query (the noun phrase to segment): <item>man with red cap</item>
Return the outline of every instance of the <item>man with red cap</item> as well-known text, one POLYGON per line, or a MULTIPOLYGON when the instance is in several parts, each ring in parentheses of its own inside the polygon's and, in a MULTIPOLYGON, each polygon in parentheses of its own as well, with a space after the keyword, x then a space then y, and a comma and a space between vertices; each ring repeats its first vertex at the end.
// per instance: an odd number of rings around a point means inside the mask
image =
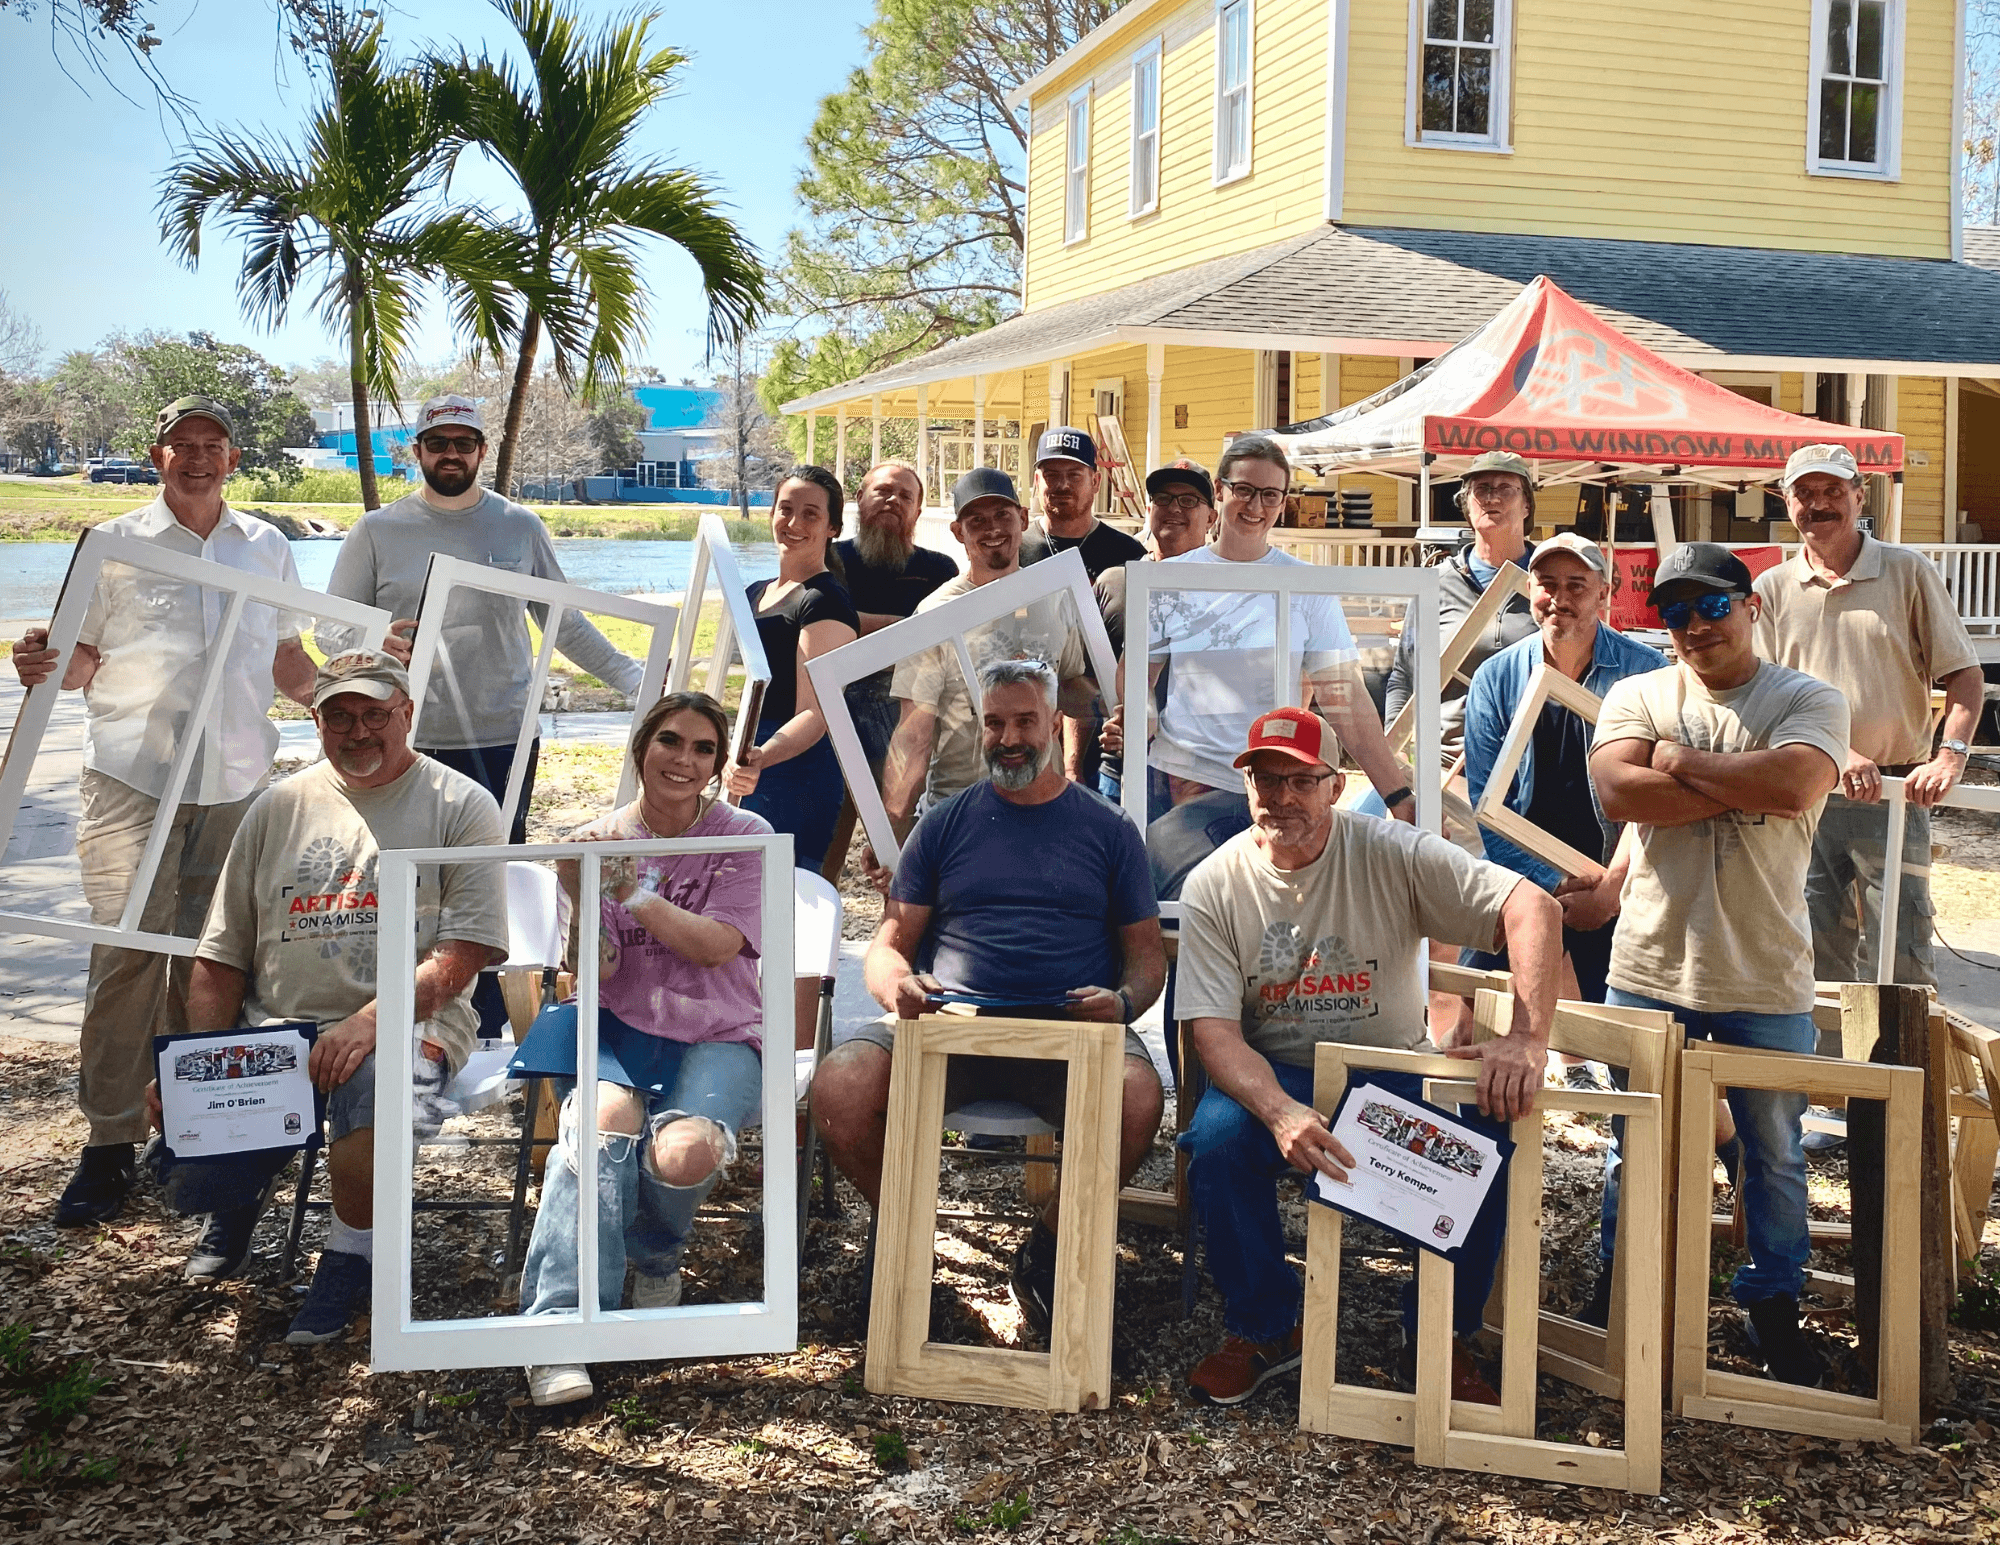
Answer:
MULTIPOLYGON (((1336 809, 1344 783, 1332 727, 1304 709, 1281 707, 1255 720, 1239 757, 1254 825, 1205 858, 1184 884, 1176 1016, 1191 1023, 1193 1041, 1211 1080, 1185 1137, 1194 1207, 1207 1236, 1209 1269, 1225 1302, 1226 1341, 1189 1374, 1190 1392, 1196 1400, 1233 1406, 1299 1364, 1302 1284, 1287 1260, 1274 1183, 1288 1169, 1342 1179, 1355 1161, 1311 1104, 1314 1049, 1322 1041, 1414 1051, 1426 1045, 1426 997, 1420 946, 1425 938, 1508 952, 1515 980, 1514 1021, 1506 1037, 1448 1053, 1478 1060, 1478 1107, 1486 1116, 1509 1121, 1527 1112, 1542 1081, 1562 953, 1561 907, 1537 885, 1418 828, 1336 809)), ((1499 1253, 1505 1200, 1496 1192, 1473 1225, 1457 1258, 1453 1397, 1498 1403, 1461 1344, 1478 1328, 1499 1253)), ((1405 1302, 1405 1368, 1414 1369, 1414 1293, 1405 1302)), ((1420 1095, 1419 1079, 1374 1074, 1401 1094, 1420 1095)))

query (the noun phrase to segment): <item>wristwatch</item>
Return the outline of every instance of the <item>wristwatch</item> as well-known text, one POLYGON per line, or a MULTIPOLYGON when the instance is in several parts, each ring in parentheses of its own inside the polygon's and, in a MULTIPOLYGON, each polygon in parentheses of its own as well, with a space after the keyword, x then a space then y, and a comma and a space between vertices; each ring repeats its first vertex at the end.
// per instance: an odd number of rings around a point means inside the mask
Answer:
POLYGON ((1407 799, 1413 798, 1413 789, 1407 784, 1381 796, 1386 809, 1392 809, 1398 804, 1407 799))
POLYGON ((1132 1001, 1128 992, 1121 987, 1115 990, 1121 1005, 1123 1022, 1129 1026, 1135 1017, 1132 1001))
POLYGON ((1961 739, 1941 739, 1940 749, 1944 751, 1950 751, 1964 757, 1969 755, 1969 746, 1967 742, 1961 739))

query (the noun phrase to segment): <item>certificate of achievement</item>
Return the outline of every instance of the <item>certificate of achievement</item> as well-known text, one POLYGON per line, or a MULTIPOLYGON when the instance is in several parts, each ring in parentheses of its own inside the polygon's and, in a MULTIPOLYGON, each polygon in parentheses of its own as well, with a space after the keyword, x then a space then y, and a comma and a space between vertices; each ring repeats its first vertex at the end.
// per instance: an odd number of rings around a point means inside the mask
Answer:
POLYGON ((317 1146, 319 1139, 318 1102, 308 1072, 308 1061, 317 1026, 307 1023, 290 1023, 154 1039, 165 1145, 174 1159, 183 1160, 263 1150, 317 1146))
POLYGON ((1381 1085, 1362 1079, 1351 1082, 1330 1122, 1331 1133, 1357 1161, 1345 1185, 1315 1173, 1311 1198, 1388 1229, 1448 1259, 1460 1248, 1489 1193, 1503 1175, 1513 1142, 1474 1130, 1440 1107, 1398 1094, 1381 1085))

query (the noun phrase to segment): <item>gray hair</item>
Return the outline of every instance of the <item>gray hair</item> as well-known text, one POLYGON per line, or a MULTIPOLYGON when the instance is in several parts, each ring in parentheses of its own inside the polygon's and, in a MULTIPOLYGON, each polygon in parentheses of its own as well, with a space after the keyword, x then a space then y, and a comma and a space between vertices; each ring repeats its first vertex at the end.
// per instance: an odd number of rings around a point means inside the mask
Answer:
POLYGON ((1058 700, 1059 684, 1056 672, 1046 661, 1031 657, 992 660, 978 668, 978 674, 982 697, 997 687, 1013 685, 1032 685, 1040 688, 1050 709, 1055 710, 1058 700))
POLYGON ((1237 463, 1248 460, 1260 460, 1272 465, 1285 474, 1289 486, 1291 471, 1289 459, 1283 447, 1272 437, 1260 434, 1237 435, 1225 449, 1218 464, 1216 475, 1218 482, 1229 477, 1237 463))
POLYGON ((897 458, 888 458, 869 467, 863 477, 863 483, 877 473, 887 470, 909 473, 916 485, 918 506, 922 506, 927 492, 923 475, 920 469, 910 461, 897 458))

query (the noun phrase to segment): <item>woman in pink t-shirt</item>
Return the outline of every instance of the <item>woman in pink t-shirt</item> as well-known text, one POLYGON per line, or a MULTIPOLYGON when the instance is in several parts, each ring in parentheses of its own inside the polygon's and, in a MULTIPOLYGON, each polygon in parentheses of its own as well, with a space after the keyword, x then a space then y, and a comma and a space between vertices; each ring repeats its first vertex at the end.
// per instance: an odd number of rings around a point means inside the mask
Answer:
MULTIPOLYGON (((761 853, 746 851, 606 859, 600 869, 598 1064, 598 1294, 601 1309, 619 1308, 628 1259, 634 1268, 632 1308, 659 1308, 680 1302, 680 1255, 696 1210, 735 1155, 737 1133, 759 1108, 763 1011, 758 978, 763 880, 761 853)), ((716 801, 710 791, 727 758, 727 721, 719 704, 701 692, 664 696, 635 725, 630 748, 640 787, 635 801, 570 835, 572 841, 765 836, 772 828, 763 818, 716 801)), ((532 1314, 574 1309, 578 1303, 577 1248, 576 1093, 571 1078, 562 1107, 557 1150, 548 1167, 522 1280, 522 1311, 532 1314)), ((544 1010, 516 1060, 537 1070, 576 1062, 576 1005, 544 1010)), ((549 1405, 590 1398, 593 1386, 581 1365, 553 1365, 527 1369, 534 1403, 549 1405)), ((581 946, 576 914, 580 864, 558 864, 571 963, 581 946)))

